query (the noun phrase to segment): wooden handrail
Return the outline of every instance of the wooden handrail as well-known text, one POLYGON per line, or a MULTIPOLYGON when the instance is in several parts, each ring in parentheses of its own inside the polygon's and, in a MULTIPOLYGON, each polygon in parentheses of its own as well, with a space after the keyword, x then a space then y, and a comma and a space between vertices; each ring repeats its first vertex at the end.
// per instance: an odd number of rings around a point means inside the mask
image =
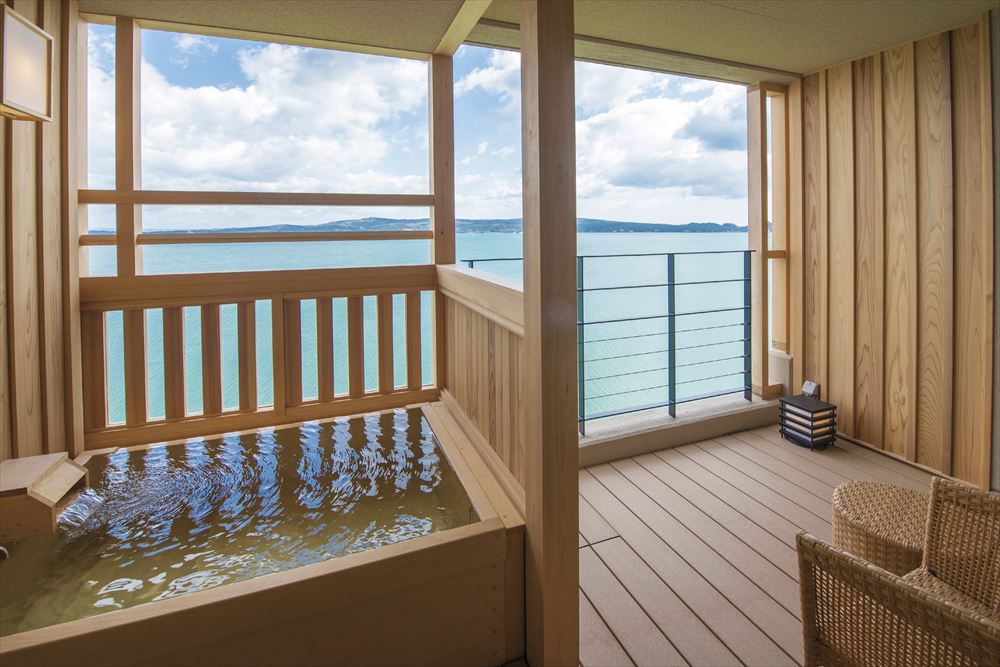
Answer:
POLYGON ((483 273, 455 265, 437 265, 437 280, 440 290, 448 297, 456 300, 519 336, 523 337, 524 312, 523 307, 523 293, 517 284, 497 276, 484 277, 483 273))
POLYGON ((107 277, 88 277, 80 279, 80 293, 81 309, 104 311, 135 308, 148 308, 215 303, 230 303, 268 298, 276 292, 295 297, 371 295, 419 290, 434 290, 438 284, 434 265, 412 265, 408 266, 236 272, 134 276, 129 278, 107 277))

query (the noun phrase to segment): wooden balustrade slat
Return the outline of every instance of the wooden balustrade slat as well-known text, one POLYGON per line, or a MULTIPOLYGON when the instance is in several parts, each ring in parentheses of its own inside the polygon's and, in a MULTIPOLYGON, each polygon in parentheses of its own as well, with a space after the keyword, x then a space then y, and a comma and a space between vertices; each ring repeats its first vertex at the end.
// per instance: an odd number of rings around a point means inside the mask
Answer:
POLYGON ((256 305, 254 301, 237 303, 237 322, 239 389, 239 407, 241 411, 248 412, 256 411, 258 406, 257 383, 256 336, 256 305))
POLYGON ((165 415, 166 419, 180 419, 186 416, 185 400, 184 343, 183 309, 179 307, 163 308, 163 351, 164 373, 164 395, 165 415))
POLYGON ((377 299, 378 351, 378 376, 380 393, 391 393, 394 389, 393 331, 393 319, 392 315, 393 299, 392 294, 379 294, 377 299))
POLYGON ((274 411, 278 415, 284 415, 286 407, 285 356, 285 303, 282 294, 276 293, 271 298, 272 352, 273 402, 274 411))
POLYGON ((106 360, 105 317, 104 312, 82 312, 81 317, 81 341, 82 375, 85 388, 83 392, 84 408, 84 429, 90 431, 107 427, 106 360))
POLYGON ((130 426, 144 424, 147 420, 147 387, 146 354, 145 310, 134 309, 123 311, 124 365, 124 384, 126 395, 126 424, 130 426))
POLYGON ((406 328, 407 372, 407 387, 411 390, 420 389, 422 385, 421 304, 421 292, 409 292, 405 294, 406 302, 406 328))
POLYGON ((285 406, 294 406, 303 403, 302 386, 301 316, 301 301, 294 299, 285 299, 284 304, 284 335, 285 357, 285 406))
POLYGON ((365 392, 364 363, 364 313, 362 296, 353 296, 348 298, 348 329, 349 369, 349 394, 351 398, 361 398, 365 392))
POLYGON ((201 351, 202 373, 202 391, 203 413, 208 416, 222 413, 221 352, 221 330, 218 304, 210 304, 201 306, 201 351))
POLYGON ((317 348, 318 399, 322 402, 333 400, 334 394, 334 371, 332 298, 316 298, 317 348))

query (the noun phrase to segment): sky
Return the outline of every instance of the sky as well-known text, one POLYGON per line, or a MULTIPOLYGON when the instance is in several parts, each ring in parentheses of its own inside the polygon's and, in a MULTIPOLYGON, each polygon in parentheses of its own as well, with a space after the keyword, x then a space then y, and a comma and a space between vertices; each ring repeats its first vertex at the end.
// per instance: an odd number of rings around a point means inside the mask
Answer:
MULTIPOLYGON (((147 189, 381 193, 425 193, 429 191, 427 62, 144 29, 141 40, 142 186, 147 189)), ((740 86, 583 62, 576 63, 576 116, 578 215, 582 217, 678 224, 695 221, 747 223, 745 89, 740 86)), ((465 45, 455 55, 456 215, 460 218, 516 218, 521 216, 519 53, 465 45)), ((370 216, 424 218, 427 208, 291 207, 143 207, 145 230, 291 223, 306 224, 370 216)), ((89 188, 114 188, 114 38, 111 26, 91 25, 89 38, 88 151, 89 188)), ((113 207, 91 206, 90 228, 113 228, 113 207)))

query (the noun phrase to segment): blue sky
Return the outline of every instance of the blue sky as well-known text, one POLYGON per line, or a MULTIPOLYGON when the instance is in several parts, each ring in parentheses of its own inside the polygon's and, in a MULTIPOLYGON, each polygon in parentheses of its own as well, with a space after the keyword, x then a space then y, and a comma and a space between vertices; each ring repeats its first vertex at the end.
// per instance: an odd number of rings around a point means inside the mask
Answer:
MULTIPOLYGON (((428 191, 427 104, 427 66, 425 62, 148 30, 142 32, 142 183, 148 189, 419 193, 428 191)), ((576 64, 577 97, 578 214, 583 217, 674 223, 706 221, 746 223, 745 90, 737 86, 588 63, 576 64)), ((456 213, 465 218, 520 217, 520 138, 519 53, 464 46, 455 55, 456 213)), ((426 217, 427 209, 205 207, 201 208, 146 207, 145 228, 214 227, 290 222, 302 224, 367 216, 426 217)), ((89 112, 90 188, 113 187, 113 29, 95 24, 90 31, 89 112)), ((92 207, 91 227, 111 226, 110 211, 92 207)))

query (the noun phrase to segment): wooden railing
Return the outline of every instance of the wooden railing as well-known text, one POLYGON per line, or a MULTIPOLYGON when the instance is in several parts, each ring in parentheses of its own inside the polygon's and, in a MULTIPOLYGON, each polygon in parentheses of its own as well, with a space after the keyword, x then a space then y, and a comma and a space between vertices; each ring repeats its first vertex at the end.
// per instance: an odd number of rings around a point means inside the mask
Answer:
POLYGON ((523 294, 516 285, 484 278, 481 273, 453 266, 438 266, 438 281, 444 315, 445 365, 444 380, 440 383, 442 399, 470 437, 486 454, 485 458, 511 498, 524 511, 524 488, 526 477, 526 462, 523 433, 523 294))
POLYGON ((104 278, 82 279, 81 292, 85 433, 87 449, 169 440, 395 407, 436 398, 437 390, 422 383, 423 348, 421 293, 437 287, 434 266, 422 266, 104 278), (124 375, 124 423, 111 423, 109 416, 108 355, 108 313, 120 313, 122 325, 122 356, 124 375), (163 386, 164 417, 151 418, 148 397, 148 312, 162 308, 163 386), (200 321, 201 411, 188 409, 185 374, 185 323, 184 308, 197 307, 200 321), (236 339, 238 366, 238 405, 226 408, 223 401, 222 327, 219 309, 229 303, 236 308, 236 339), (303 390, 302 303, 316 301, 316 396, 305 397, 303 390), (258 392, 258 309, 266 301, 270 306, 270 363, 273 381, 273 400, 264 406, 258 392), (397 385, 394 376, 395 360, 393 298, 397 294, 404 300, 405 381, 397 385), (333 313, 336 299, 346 315, 346 345, 335 336, 333 313), (366 350, 377 353, 377 383, 371 388, 365 384, 366 350), (377 311, 374 340, 366 340, 365 297, 377 311), (347 367, 347 385, 336 391, 333 369, 347 367))

